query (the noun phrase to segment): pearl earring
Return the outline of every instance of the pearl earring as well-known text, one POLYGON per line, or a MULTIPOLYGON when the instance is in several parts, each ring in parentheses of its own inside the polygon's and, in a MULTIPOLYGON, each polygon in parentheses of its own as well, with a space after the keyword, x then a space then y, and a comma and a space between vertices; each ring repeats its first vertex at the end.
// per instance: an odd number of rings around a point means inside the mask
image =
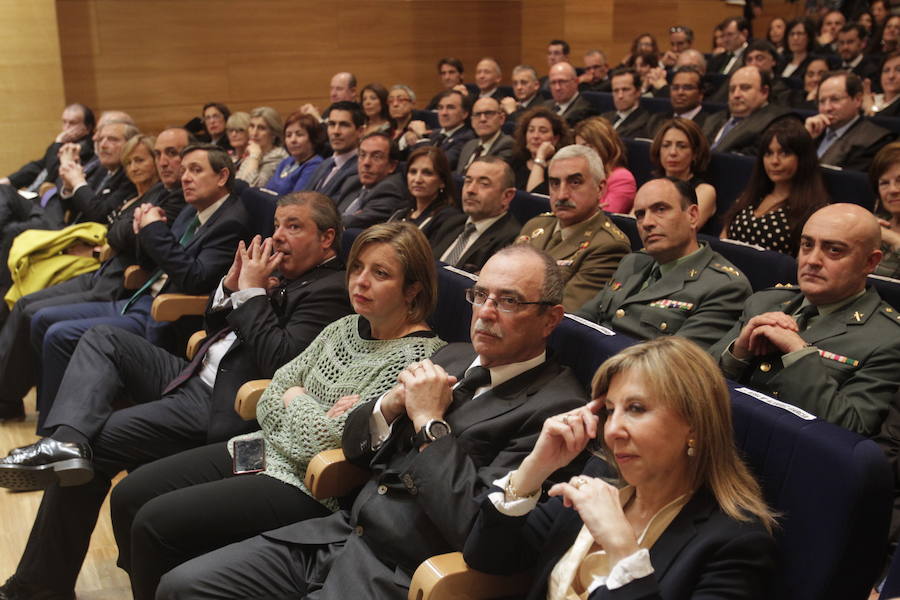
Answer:
POLYGON ((688 447, 687 450, 687 454, 690 458, 696 455, 696 451, 695 446, 696 446, 696 442, 695 440, 691 438, 692 439, 688 439, 687 443, 688 447))

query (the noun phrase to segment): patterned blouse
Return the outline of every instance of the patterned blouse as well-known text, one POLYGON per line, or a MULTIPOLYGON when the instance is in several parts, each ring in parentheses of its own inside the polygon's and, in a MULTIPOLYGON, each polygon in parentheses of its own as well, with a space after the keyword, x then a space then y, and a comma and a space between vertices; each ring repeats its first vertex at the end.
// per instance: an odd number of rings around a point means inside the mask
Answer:
POLYGON ((759 217, 754 216, 753 207, 748 206, 735 216, 728 229, 727 238, 795 256, 796 250, 790 240, 790 229, 784 208, 780 207, 759 217))

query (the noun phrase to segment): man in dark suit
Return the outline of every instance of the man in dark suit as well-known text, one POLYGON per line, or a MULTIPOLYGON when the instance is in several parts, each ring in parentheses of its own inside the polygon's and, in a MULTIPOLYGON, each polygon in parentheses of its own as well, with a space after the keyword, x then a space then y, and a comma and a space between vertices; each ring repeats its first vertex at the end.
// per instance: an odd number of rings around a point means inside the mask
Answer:
POLYGON ((514 124, 519 115, 532 108, 540 105, 545 101, 539 92, 540 84, 535 69, 527 65, 518 65, 513 69, 512 84, 515 98, 508 97, 501 99, 500 103, 503 110, 508 115, 507 119, 514 124))
POLYGON ((501 131, 507 115, 501 108, 499 102, 493 98, 481 98, 474 103, 471 121, 473 129, 477 137, 466 143, 461 150, 459 162, 456 170, 457 174, 463 174, 474 159, 480 156, 498 156, 507 161, 511 159, 513 148, 513 139, 501 131))
POLYGON ((708 69, 709 73, 731 74, 741 66, 744 52, 750 37, 749 25, 744 19, 737 17, 728 17, 720 25, 723 32, 723 43, 727 51, 712 57, 709 62, 708 69))
POLYGON ((584 73, 579 76, 579 84, 578 88, 580 92, 588 91, 605 92, 611 92, 611 82, 608 76, 609 71, 608 62, 605 53, 598 49, 592 49, 585 54, 583 59, 584 65, 584 73))
MULTIPOLYGON (((560 39, 553 39, 548 42, 547 51, 547 58, 548 68, 552 68, 556 64, 563 62, 570 63, 570 46, 567 41, 560 39)), ((540 89, 545 94, 550 92, 549 80, 549 76, 543 76, 539 79, 540 89)))
POLYGON ((489 57, 484 57, 476 64, 475 81, 479 91, 476 99, 489 97, 499 100, 506 96, 498 87, 502 79, 502 71, 498 62, 494 59, 489 57))
POLYGON ((16 471, 35 480, 55 479, 52 470, 38 468, 64 455, 81 457, 54 473, 70 481, 94 477, 83 485, 64 487, 53 481, 45 491, 41 508, 17 572, 0 590, 11 598, 70 597, 96 518, 112 478, 119 472, 186 449, 225 439, 255 426, 242 421, 232 409, 237 389, 248 380, 273 377, 275 370, 299 354, 329 322, 350 313, 343 268, 338 259, 340 219, 329 199, 317 193, 303 192, 281 198, 276 214, 276 231, 271 240, 262 244, 258 238, 248 248, 240 247, 229 271, 212 297, 206 314, 208 338, 191 363, 155 347, 140 338, 112 328, 102 327, 87 332, 79 345, 65 379, 63 393, 51 412, 52 437, 25 449, 33 458, 27 465, 11 456, 0 461, 0 481, 8 483, 16 471), (277 286, 266 291, 273 266, 283 276, 277 286), (112 412, 112 403, 129 402, 130 407, 112 412), (43 460, 36 457, 35 445, 43 447, 43 460))
POLYGON ((247 227, 249 217, 241 200, 230 193, 234 180, 234 165, 222 147, 208 144, 187 146, 182 152, 182 188, 187 206, 170 229, 165 220, 165 211, 159 206, 144 204, 135 209, 134 220, 138 243, 137 251, 140 264, 152 274, 149 280, 128 298, 112 302, 92 302, 45 308, 37 312, 32 319, 32 342, 40 355, 41 379, 38 389, 38 407, 42 414, 39 426, 56 396, 60 381, 81 334, 96 325, 104 324, 122 328, 161 344, 171 332, 167 326, 156 323, 150 315, 153 298, 160 293, 173 292, 207 295, 227 269, 237 243, 250 237, 247 227))
POLYGON ((805 125, 817 146, 817 153, 820 163, 853 170, 868 171, 875 154, 895 137, 890 131, 871 122, 862 114, 863 88, 861 79, 856 74, 840 71, 827 72, 820 83, 818 93, 819 114, 806 118, 805 125))
POLYGON ((561 62, 552 66, 549 73, 549 82, 552 98, 543 104, 564 118, 571 127, 580 121, 597 113, 589 101, 582 97, 578 90, 578 78, 574 67, 569 62, 561 62))
MULTIPOLYGON (((791 89, 784 79, 775 75, 779 70, 780 56, 773 44, 762 38, 749 43, 743 55, 742 66, 755 66, 762 72, 767 72, 771 79, 771 88, 769 94, 769 102, 781 105, 787 105, 791 89)), ((730 88, 727 83, 720 87, 707 101, 725 104, 728 100, 730 88)))
MULTIPOLYGON (((133 213, 138 206, 134 204, 109 225, 106 242, 116 251, 115 255, 103 262, 96 271, 78 276, 67 281, 27 295, 18 300, 0 332, 0 419, 24 417, 24 407, 22 399, 37 381, 37 370, 30 342, 30 330, 31 320, 35 313, 43 308, 80 303, 119 300, 126 292, 122 285, 125 268, 136 263, 135 248, 137 240, 133 227, 133 213)), ((156 167, 160 182, 147 191, 142 200, 164 208, 167 222, 174 222, 185 205, 180 183, 181 169, 181 152, 188 144, 191 135, 183 128, 166 129, 157 136, 154 149, 156 167)))
POLYGON ((621 137, 633 138, 647 136, 646 129, 650 116, 646 109, 640 106, 641 86, 641 79, 635 70, 631 68, 618 68, 611 73, 612 91, 615 110, 600 115, 611 123, 621 137))
POLYGON ((475 134, 466 124, 470 113, 471 101, 468 95, 454 89, 441 92, 437 110, 440 129, 431 131, 428 137, 424 137, 424 131, 409 131, 404 137, 407 147, 426 144, 441 148, 447 157, 451 170, 455 170, 458 164, 461 151, 466 142, 474 138, 475 134))
POLYGON ((397 149, 390 136, 384 132, 374 132, 364 137, 360 143, 358 153, 358 174, 348 179, 337 196, 336 206, 346 228, 366 228, 374 224, 384 222, 396 211, 408 204, 406 183, 401 173, 395 173, 398 162, 397 149))
POLYGON ((865 28, 855 23, 847 23, 840 30, 837 37, 837 50, 842 62, 840 69, 851 72, 864 80, 868 79, 875 91, 880 90, 880 70, 877 63, 865 55, 865 51, 868 44, 869 34, 865 28))
POLYGON ((511 167, 498 156, 483 156, 474 160, 467 170, 463 185, 461 202, 465 218, 460 218, 454 226, 445 228, 445 235, 436 238, 432 243, 434 255, 447 264, 477 274, 489 258, 514 240, 521 226, 507 210, 515 194, 515 180, 511 167))
POLYGON ((657 113, 650 116, 646 128, 647 136, 652 138, 664 122, 676 117, 692 120, 702 128, 710 113, 702 107, 703 95, 702 75, 695 67, 686 66, 676 69, 669 87, 672 110, 665 113, 657 113))
POLYGON ((478 509, 478 500, 496 478, 514 468, 528 454, 546 417, 584 404, 584 393, 570 372, 546 356, 546 340, 563 316, 558 272, 552 260, 530 247, 511 247, 500 252, 487 262, 476 285, 466 296, 473 305, 471 333, 473 344, 454 344, 442 350, 433 359, 409 365, 394 390, 355 409, 348 418, 342 444, 348 460, 372 470, 372 476, 357 497, 351 510, 295 524, 220 549, 183 564, 164 576, 157 592, 162 597, 204 597, 213 587, 232 597, 282 597, 312 594, 319 598, 406 598, 412 572, 429 556, 461 549, 478 509))
POLYGON ((759 141, 763 131, 775 121, 790 114, 789 109, 771 104, 768 100, 771 87, 771 77, 754 66, 747 66, 739 69, 733 74, 729 82, 729 109, 716 113, 707 119, 703 128, 713 150, 751 155, 756 155, 758 151, 759 141))
POLYGON ((356 174, 357 164, 357 149, 359 140, 364 130, 365 116, 360 105, 356 102, 338 101, 331 105, 325 112, 325 121, 330 146, 334 154, 322 162, 313 174, 306 189, 320 192, 334 199, 346 180, 356 174))
POLYGON ((755 293, 746 301, 741 317, 710 351, 728 377, 810 412, 820 418, 865 436, 873 436, 878 432, 900 383, 900 315, 881 299, 875 289, 867 286, 867 275, 873 272, 882 256, 879 225, 870 211, 857 205, 837 203, 821 208, 809 218, 803 228, 798 259, 798 287, 789 284, 755 293))

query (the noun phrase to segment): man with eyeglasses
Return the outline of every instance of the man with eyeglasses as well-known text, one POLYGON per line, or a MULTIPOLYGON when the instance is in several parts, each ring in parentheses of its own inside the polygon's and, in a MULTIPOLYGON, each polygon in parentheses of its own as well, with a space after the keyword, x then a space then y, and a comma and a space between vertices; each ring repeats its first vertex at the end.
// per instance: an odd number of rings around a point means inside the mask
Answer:
POLYGON ((462 218, 449 217, 447 223, 431 242, 434 255, 440 260, 450 265, 472 273, 478 273, 486 261, 498 251, 512 243, 522 226, 507 210, 515 194, 515 177, 509 164, 499 156, 480 156, 474 160, 466 171, 461 196, 462 218))
POLYGON ((611 90, 611 83, 608 76, 609 70, 608 62, 605 53, 598 49, 589 50, 583 57, 584 69, 583 74, 579 76, 579 92, 587 91, 608 92, 611 90))
POLYGON ((617 332, 642 340, 676 334, 689 339, 705 348, 718 341, 740 316, 744 301, 752 292, 749 282, 740 271, 707 244, 698 242, 696 237, 699 212, 695 189, 686 182, 672 178, 650 180, 639 189, 635 198, 634 209, 638 229, 644 248, 625 257, 606 287, 578 311, 577 315, 610 328, 617 332))
MULTIPOLYGON (((584 390, 568 368, 562 367, 546 350, 548 338, 563 317, 561 273, 550 257, 530 247, 509 247, 488 260, 467 299, 472 303, 471 344, 451 344, 424 361, 413 363, 399 376, 399 384, 383 397, 360 404, 347 418, 342 444, 347 459, 370 470, 371 476, 348 510, 294 524, 227 546, 178 566, 163 577, 156 595, 168 598, 204 597, 206 590, 216 589, 220 597, 244 598, 312 596, 325 600, 406 599, 412 572, 433 555, 461 550, 482 498, 495 480, 518 466, 532 448, 545 418, 585 404, 584 390)), ((518 490, 523 496, 536 490, 518 490)))
POLYGON ((669 88, 669 96, 672 110, 664 113, 657 113, 651 116, 646 127, 648 136, 653 137, 664 122, 676 117, 694 121, 701 129, 710 113, 702 107, 703 96, 702 75, 695 67, 686 66, 677 68, 672 78, 672 82, 669 88))
POLYGON ((75 584, 97 517, 113 477, 120 472, 184 450, 256 429, 255 422, 244 422, 233 408, 236 391, 247 381, 272 377, 275 371, 305 349, 326 325, 351 312, 343 267, 337 255, 340 244, 340 219, 330 199, 316 192, 300 192, 281 197, 275 213, 275 231, 270 241, 257 238, 249 245, 238 244, 231 267, 212 294, 206 313, 206 338, 191 363, 127 332, 103 325, 87 332, 79 343, 47 421, 53 434, 0 460, 0 486, 9 487, 27 481, 46 488, 30 539, 15 574, 0 589, 1 598, 74 598, 75 584), (274 268, 281 274, 276 284, 270 279, 274 268))
POLYGON ((379 131, 364 136, 360 142, 358 150, 357 175, 348 178, 335 198, 336 208, 342 216, 342 221, 345 228, 366 228, 377 223, 385 222, 393 213, 406 205, 407 199, 405 180, 401 173, 395 172, 399 161, 399 154, 396 145, 388 133, 379 131))
POLYGON ((597 114, 590 102, 580 95, 578 88, 578 77, 575 69, 569 62, 561 62, 552 66, 549 73, 549 83, 552 99, 546 101, 544 105, 560 115, 571 127, 586 118, 597 114))
POLYGON ((600 208, 600 201, 607 181, 601 158, 588 146, 572 145, 560 149, 553 157, 548 168, 551 213, 539 215, 525 224, 516 243, 529 244, 546 252, 555 259, 563 271, 566 284, 563 305, 568 312, 574 312, 604 287, 622 258, 631 250, 627 238, 600 208))
POLYGON ((514 98, 507 97, 500 100, 501 108, 507 113, 509 122, 514 123, 519 115, 530 109, 543 103, 544 99, 539 93, 540 85, 537 74, 534 68, 528 65, 518 65, 513 69, 512 78, 512 83, 514 98))
POLYGON ((481 156, 498 156, 506 160, 511 159, 513 148, 513 138, 503 133, 501 129, 506 119, 506 113, 502 110, 499 102, 492 97, 485 97, 476 101, 473 108, 471 119, 472 127, 477 137, 467 142, 462 148, 457 169, 457 174, 463 174, 475 159, 481 156))
POLYGON ((674 67, 680 54, 686 50, 692 48, 694 36, 692 29, 686 26, 679 25, 669 28, 670 49, 663 55, 661 60, 664 65, 669 68, 674 67))
POLYGON ((815 141, 820 164, 830 165, 852 170, 867 171, 873 158, 882 147, 895 137, 890 131, 871 122, 862 114, 863 84, 857 75, 843 71, 834 71, 824 74, 818 90, 818 114, 806 119, 805 127, 815 141))
POLYGON ((741 67, 743 55, 750 35, 748 21, 738 17, 730 17, 722 21, 723 41, 726 51, 710 59, 709 72, 727 75, 741 67))

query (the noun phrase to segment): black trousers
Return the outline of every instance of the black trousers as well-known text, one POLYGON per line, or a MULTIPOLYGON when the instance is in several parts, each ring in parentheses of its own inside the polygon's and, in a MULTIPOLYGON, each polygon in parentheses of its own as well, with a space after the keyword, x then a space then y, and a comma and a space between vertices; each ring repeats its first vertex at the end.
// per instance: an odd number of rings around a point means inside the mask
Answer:
POLYGON ((95 476, 89 484, 64 488, 51 485, 45 492, 16 574, 22 582, 39 584, 62 593, 72 592, 102 503, 116 474, 163 457, 206 444, 211 398, 211 389, 195 376, 170 394, 161 398, 163 388, 187 364, 184 360, 169 354, 139 337, 111 327, 97 327, 85 335, 74 356, 72 373, 67 374, 66 391, 50 411, 54 423, 71 425, 91 438, 95 476), (133 405, 113 412, 112 407, 115 402, 127 402, 133 405))
POLYGON ((111 495, 111 508, 114 532, 119 550, 119 566, 129 573, 135 600, 153 599, 160 579, 166 572, 190 559, 265 531, 305 519, 327 515, 330 511, 299 488, 263 474, 233 475, 231 457, 224 442, 186 451, 140 467, 116 486, 111 495))

